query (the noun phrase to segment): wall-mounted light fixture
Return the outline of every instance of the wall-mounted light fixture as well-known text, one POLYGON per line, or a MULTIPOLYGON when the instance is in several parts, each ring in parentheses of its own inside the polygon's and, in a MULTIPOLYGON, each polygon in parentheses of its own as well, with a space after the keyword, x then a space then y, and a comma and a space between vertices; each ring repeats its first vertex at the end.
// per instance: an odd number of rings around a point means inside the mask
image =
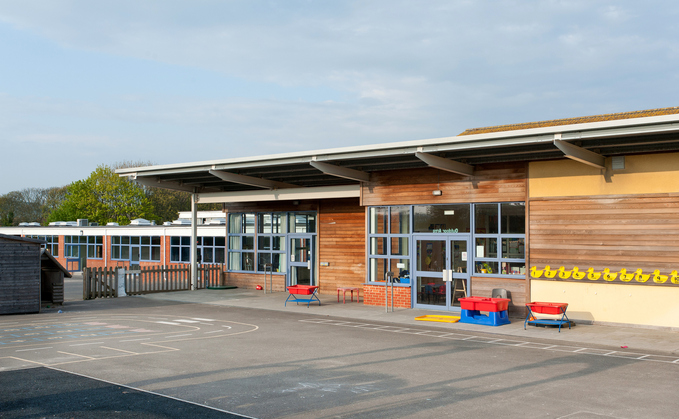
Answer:
POLYGON ((440 196, 442 195, 442 191, 440 190, 435 190, 431 193, 435 196, 440 196))

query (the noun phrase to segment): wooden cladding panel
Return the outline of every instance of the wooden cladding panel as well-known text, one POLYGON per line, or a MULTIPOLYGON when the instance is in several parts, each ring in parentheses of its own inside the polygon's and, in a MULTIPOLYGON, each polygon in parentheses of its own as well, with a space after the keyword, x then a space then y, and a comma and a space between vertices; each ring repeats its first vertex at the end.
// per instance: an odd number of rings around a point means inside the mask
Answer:
POLYGON ((448 172, 430 168, 376 172, 371 174, 371 181, 363 184, 362 191, 362 205, 368 206, 379 205, 454 203, 483 202, 502 202, 525 201, 526 195, 526 165, 522 163, 479 165, 475 167, 475 176, 467 177, 448 172), (432 196, 433 190, 442 190, 442 196, 432 196))
POLYGON ((39 244, 0 239, 0 314, 10 314, 31 313, 40 311, 41 274, 40 269, 40 248, 39 244))
MULTIPOLYGON (((612 272, 624 268, 631 272, 641 267, 646 274, 658 269, 663 275, 679 267, 679 196, 663 194, 656 196, 638 196, 598 197, 571 199, 563 198, 531 200, 529 204, 530 222, 530 266, 544 267, 549 264, 552 268, 563 266, 568 270, 576 266, 582 271, 591 267, 598 272, 608 267, 612 272)), ((651 280, 644 285, 656 285, 651 280)))
POLYGON ((329 294, 336 293, 337 287, 357 287, 361 288, 366 276, 365 257, 365 209, 360 206, 357 198, 349 199, 325 200, 320 202, 318 239, 319 245, 319 262, 328 263, 328 266, 320 266, 318 276, 321 293, 329 294))
POLYGON ((525 316, 525 305, 528 301, 526 283, 525 279, 490 278, 484 277, 471 277, 471 291, 470 295, 481 297, 491 297, 492 289, 501 288, 507 290, 511 301, 508 308, 509 314, 515 317, 521 317, 525 316))

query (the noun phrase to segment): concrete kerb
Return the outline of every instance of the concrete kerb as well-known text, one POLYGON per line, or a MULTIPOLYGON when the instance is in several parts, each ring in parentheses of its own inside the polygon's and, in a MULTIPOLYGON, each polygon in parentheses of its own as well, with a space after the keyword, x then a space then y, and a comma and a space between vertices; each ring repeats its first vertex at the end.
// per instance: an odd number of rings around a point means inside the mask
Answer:
POLYGON ((392 312, 386 312, 385 307, 369 306, 357 302, 337 303, 335 294, 320 294, 321 305, 313 304, 309 307, 305 304, 285 304, 288 293, 280 292, 266 295, 261 291, 245 289, 233 289, 231 290, 204 290, 157 293, 141 296, 141 298, 199 304, 207 304, 254 309, 293 312, 312 316, 342 318, 349 319, 354 322, 368 323, 373 322, 398 324, 404 327, 430 329, 441 329, 451 332, 462 332, 478 335, 488 335, 503 339, 549 340, 569 345, 577 345, 587 347, 603 347, 618 351, 653 353, 679 355, 679 331, 614 325, 578 324, 570 329, 564 327, 559 333, 556 327, 542 327, 528 326, 525 331, 523 319, 513 318, 511 324, 497 327, 458 323, 441 323, 417 321, 415 317, 434 314, 452 314, 447 312, 417 309, 396 309, 392 312))

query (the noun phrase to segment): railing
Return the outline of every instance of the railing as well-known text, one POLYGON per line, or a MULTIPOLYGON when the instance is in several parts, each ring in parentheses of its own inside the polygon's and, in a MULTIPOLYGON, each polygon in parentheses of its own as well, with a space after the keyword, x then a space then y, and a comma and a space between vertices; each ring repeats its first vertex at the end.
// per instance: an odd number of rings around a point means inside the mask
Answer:
MULTIPOLYGON (((124 284, 124 292, 128 295, 137 295, 158 292, 164 292, 186 290, 190 290, 190 265, 170 265, 166 266, 147 266, 134 270, 119 268, 85 268, 83 272, 83 299, 119 297, 119 285, 124 284)), ((196 283, 196 289, 221 285, 222 265, 203 265, 198 267, 198 277, 196 283)))

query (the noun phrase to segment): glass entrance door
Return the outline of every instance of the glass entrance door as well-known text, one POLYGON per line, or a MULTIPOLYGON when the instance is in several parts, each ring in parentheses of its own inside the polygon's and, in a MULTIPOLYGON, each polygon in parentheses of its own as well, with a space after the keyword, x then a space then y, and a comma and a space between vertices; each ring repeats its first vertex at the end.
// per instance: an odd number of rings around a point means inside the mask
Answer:
POLYGON ((289 252, 288 285, 316 285, 314 272, 315 236, 311 235, 291 235, 289 238, 290 248, 289 252))
POLYGON ((452 310, 459 307, 459 299, 468 295, 469 285, 469 260, 468 245, 470 238, 466 235, 454 235, 434 238, 430 236, 416 236, 414 242, 415 249, 413 253, 416 259, 414 265, 414 271, 412 276, 414 280, 414 306, 422 308, 434 308, 442 310, 452 310))

